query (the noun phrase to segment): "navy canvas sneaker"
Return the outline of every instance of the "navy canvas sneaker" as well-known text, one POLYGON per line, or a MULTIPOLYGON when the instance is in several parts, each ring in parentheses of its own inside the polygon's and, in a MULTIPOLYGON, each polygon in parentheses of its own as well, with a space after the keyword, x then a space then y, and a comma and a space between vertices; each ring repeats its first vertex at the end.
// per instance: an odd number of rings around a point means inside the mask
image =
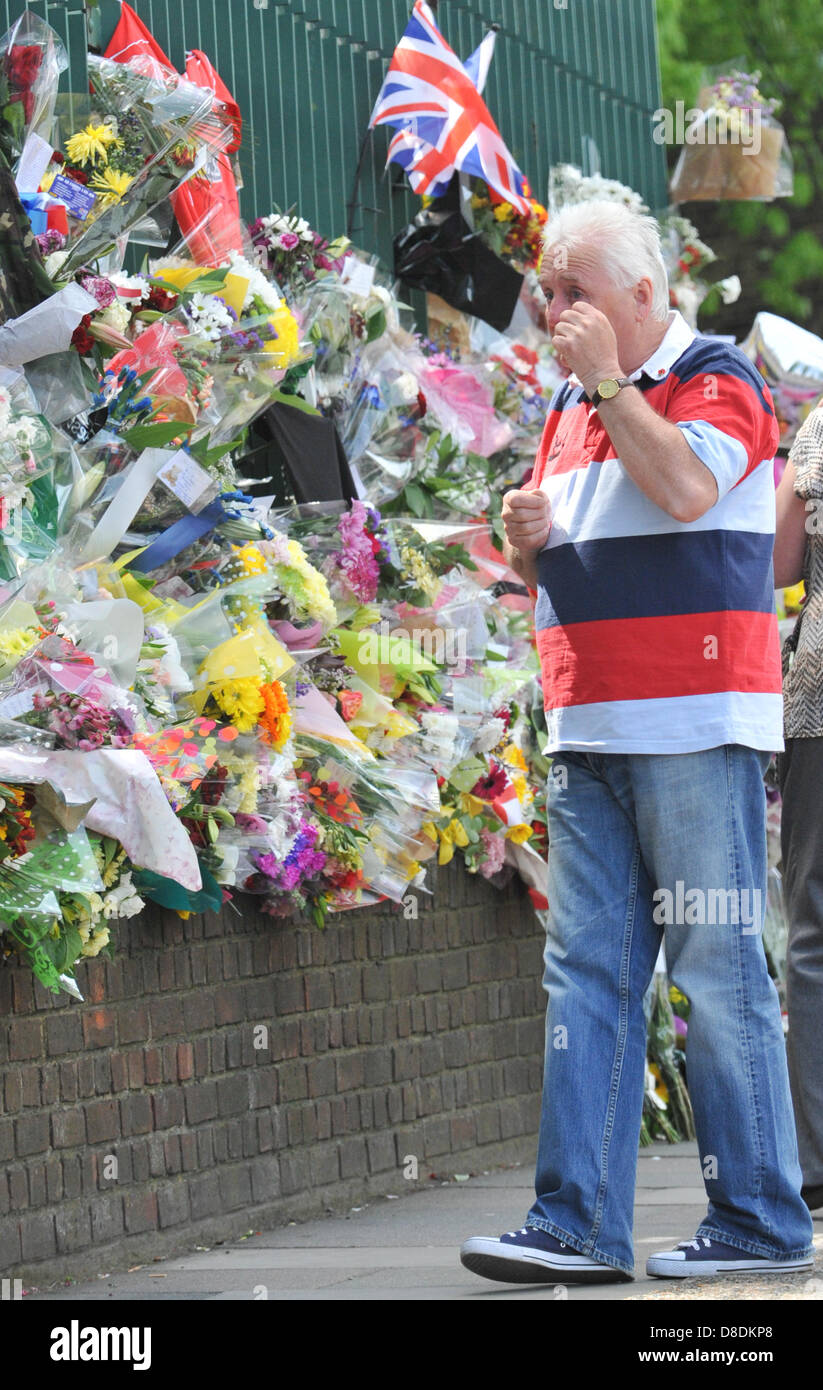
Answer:
POLYGON ((646 1265, 646 1275, 657 1277, 683 1278, 696 1276, 709 1277, 723 1274, 756 1273, 788 1273, 814 1269, 814 1260, 812 1256, 786 1260, 779 1260, 754 1255, 742 1250, 706 1237, 698 1236, 689 1241, 682 1242, 675 1248, 657 1253, 649 1258, 646 1265))
POLYGON ((525 1227, 518 1231, 506 1233, 499 1238, 473 1236, 462 1245, 460 1255, 462 1265, 484 1278, 513 1283, 590 1283, 631 1281, 633 1276, 584 1255, 540 1229, 525 1227))

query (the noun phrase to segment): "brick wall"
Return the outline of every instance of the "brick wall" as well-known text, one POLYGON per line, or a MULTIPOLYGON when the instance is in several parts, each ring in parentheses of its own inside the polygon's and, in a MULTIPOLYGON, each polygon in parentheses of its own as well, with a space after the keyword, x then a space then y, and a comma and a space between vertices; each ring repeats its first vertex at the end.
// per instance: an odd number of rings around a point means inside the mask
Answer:
POLYGON ((86 1003, 53 997, 19 967, 0 970, 0 1270, 39 1283, 114 1269, 213 1240, 349 1207, 372 1195, 406 1188, 403 1159, 415 1155, 421 1185, 435 1173, 469 1171, 532 1154, 538 1118, 543 1036, 542 932, 523 886, 516 879, 502 893, 453 864, 434 873, 435 897, 419 894, 417 920, 392 904, 339 914, 324 931, 247 912, 183 919, 161 911, 118 925, 116 960, 90 960, 77 972, 86 1003))

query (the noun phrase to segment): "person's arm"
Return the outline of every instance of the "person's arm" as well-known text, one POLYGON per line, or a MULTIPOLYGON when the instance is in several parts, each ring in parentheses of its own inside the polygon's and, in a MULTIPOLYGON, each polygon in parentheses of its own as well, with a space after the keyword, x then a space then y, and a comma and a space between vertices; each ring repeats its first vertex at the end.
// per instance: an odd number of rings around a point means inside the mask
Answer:
POLYGON ((789 458, 776 493, 776 530, 774 550, 774 582, 777 589, 794 586, 803 578, 804 560, 808 538, 807 525, 809 518, 805 502, 795 491, 796 473, 794 464, 789 458))
MULTIPOLYGON (((717 502, 719 493, 715 476, 691 449, 681 429, 662 417, 647 404, 639 390, 627 387, 598 407, 598 412, 623 467, 642 492, 677 521, 687 523, 698 519, 717 502)), ((596 388, 597 382, 583 385, 589 395, 596 388)))
POLYGON ((548 496, 538 490, 513 489, 505 493, 503 500, 502 517, 506 534, 503 549, 504 560, 524 581, 529 588, 536 590, 538 586, 536 559, 538 553, 545 545, 551 529, 551 512, 548 496))
MULTIPOLYGON (((642 492, 677 521, 690 522, 699 518, 717 502, 720 490, 713 472, 690 447, 682 430, 649 406, 638 389, 628 386, 598 406, 598 412, 623 467, 642 492)), ((552 341, 566 363, 574 370, 590 398, 601 380, 626 376, 617 358, 617 340, 607 317, 588 302, 580 302, 560 315, 552 341)))

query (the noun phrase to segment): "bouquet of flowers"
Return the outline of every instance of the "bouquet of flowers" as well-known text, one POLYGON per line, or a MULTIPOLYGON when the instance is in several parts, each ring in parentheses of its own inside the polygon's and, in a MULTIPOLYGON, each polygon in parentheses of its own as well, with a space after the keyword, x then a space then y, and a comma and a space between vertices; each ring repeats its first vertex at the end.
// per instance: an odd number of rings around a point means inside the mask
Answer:
POLYGON ((749 74, 733 67, 717 74, 713 82, 703 87, 698 98, 701 114, 685 133, 686 141, 678 161, 671 184, 671 196, 675 202, 706 200, 768 200, 793 194, 791 154, 783 128, 774 118, 780 100, 765 97, 759 90, 760 71, 749 74))
POLYGON ((291 209, 284 214, 278 210, 251 223, 249 233, 259 258, 260 265, 266 269, 286 296, 291 299, 299 289, 328 272, 341 270, 348 243, 345 238, 339 238, 332 245, 291 209))
POLYGON ((530 269, 539 269, 542 253, 542 235, 548 216, 547 210, 534 199, 529 199, 530 209, 528 215, 523 215, 480 180, 474 180, 471 205, 475 228, 480 233, 497 256, 513 265, 519 271, 524 272, 530 269))
POLYGON ((186 178, 197 176, 208 156, 225 148, 232 140, 231 117, 214 102, 212 93, 158 66, 149 74, 138 64, 121 63, 91 55, 88 61, 93 107, 86 125, 66 136, 63 153, 58 151, 41 183, 41 190, 66 201, 69 208, 69 246, 59 268, 62 279, 112 248, 120 238, 168 198, 186 178))

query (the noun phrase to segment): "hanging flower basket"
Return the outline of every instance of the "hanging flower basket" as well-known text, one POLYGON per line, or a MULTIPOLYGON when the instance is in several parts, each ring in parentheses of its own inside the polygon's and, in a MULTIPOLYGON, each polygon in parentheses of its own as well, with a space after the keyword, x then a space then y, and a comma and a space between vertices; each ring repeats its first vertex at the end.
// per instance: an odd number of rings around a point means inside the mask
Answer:
POLYGON ((746 74, 734 70, 701 90, 699 101, 700 115, 693 117, 683 131, 684 142, 671 185, 671 196, 674 202, 724 200, 768 200, 791 195, 793 191, 792 160, 784 130, 773 114, 780 102, 764 98, 757 88, 760 73, 746 74))

